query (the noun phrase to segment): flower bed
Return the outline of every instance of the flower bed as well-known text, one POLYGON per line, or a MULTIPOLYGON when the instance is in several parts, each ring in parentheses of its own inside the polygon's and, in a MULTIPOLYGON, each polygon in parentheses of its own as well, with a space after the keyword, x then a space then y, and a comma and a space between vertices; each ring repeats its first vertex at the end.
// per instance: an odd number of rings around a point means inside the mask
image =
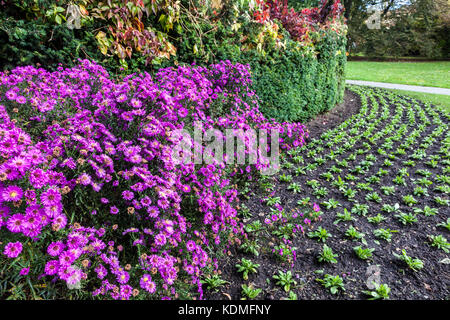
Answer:
POLYGON ((2 286, 10 281, 17 284, 25 277, 33 283, 43 282, 44 289, 38 292, 32 287, 23 288, 22 295, 65 297, 93 295, 116 299, 171 298, 192 296, 194 286, 202 298, 201 274, 214 267, 215 262, 210 253, 229 244, 229 240, 244 234, 235 209, 240 179, 254 177, 263 166, 261 162, 245 166, 226 166, 221 162, 210 164, 174 164, 170 153, 178 142, 174 131, 182 129, 193 131, 193 121, 201 121, 204 131, 209 128, 272 129, 280 132, 280 148, 285 149, 302 145, 307 134, 303 125, 269 121, 259 112, 257 96, 248 88, 251 82, 248 67, 226 61, 206 68, 194 66, 162 69, 153 77, 148 74, 134 74, 115 81, 97 64, 84 60, 77 66, 52 72, 30 66, 17 68, 9 73, 0 73, 0 149, 2 156, 0 163, 1 253, 2 286))

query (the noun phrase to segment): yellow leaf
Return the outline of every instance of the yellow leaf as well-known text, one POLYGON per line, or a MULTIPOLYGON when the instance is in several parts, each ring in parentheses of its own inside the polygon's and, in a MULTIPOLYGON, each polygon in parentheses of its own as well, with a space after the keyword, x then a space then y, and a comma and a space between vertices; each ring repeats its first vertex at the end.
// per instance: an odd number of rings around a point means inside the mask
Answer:
POLYGON ((125 50, 121 44, 117 44, 116 50, 117 54, 120 59, 125 59, 126 55, 126 51, 125 50))
POLYGON ((97 38, 99 48, 103 55, 106 55, 108 50, 108 42, 106 36, 106 35, 103 31, 99 31, 97 35, 96 36, 96 40, 97 38))

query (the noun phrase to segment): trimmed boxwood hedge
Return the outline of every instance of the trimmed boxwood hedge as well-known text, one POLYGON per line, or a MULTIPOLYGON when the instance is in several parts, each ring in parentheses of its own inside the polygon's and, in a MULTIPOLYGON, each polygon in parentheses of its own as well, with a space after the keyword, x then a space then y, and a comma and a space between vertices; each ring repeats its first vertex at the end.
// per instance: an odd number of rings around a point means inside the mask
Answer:
POLYGON ((346 61, 345 48, 345 37, 338 36, 334 33, 327 33, 317 45, 318 55, 307 55, 293 48, 287 50, 275 58, 272 63, 263 64, 251 63, 254 87, 262 102, 262 110, 266 116, 275 118, 281 121, 306 121, 320 113, 327 111, 335 105, 343 100, 345 84, 345 65, 346 61))

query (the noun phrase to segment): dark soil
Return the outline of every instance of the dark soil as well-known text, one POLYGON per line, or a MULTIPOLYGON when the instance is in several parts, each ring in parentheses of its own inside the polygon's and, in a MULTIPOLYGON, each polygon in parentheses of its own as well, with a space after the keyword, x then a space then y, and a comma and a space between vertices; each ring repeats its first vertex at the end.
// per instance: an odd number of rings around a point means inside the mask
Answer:
MULTIPOLYGON (((426 160, 417 160, 415 167, 407 167, 410 173, 406 180, 406 186, 396 186, 396 194, 388 196, 381 193, 380 186, 393 186, 392 180, 399 169, 404 168, 403 164, 422 142, 419 138, 406 154, 398 156, 392 167, 387 168, 389 174, 382 177, 380 183, 369 185, 384 199, 380 204, 366 200, 367 191, 359 191, 355 198, 356 202, 369 205, 369 217, 381 213, 387 219, 378 225, 370 224, 366 217, 354 214, 356 221, 335 223, 336 213, 342 213, 345 207, 350 211, 354 203, 346 199, 331 183, 320 178, 320 174, 327 171, 335 162, 329 161, 306 175, 295 176, 293 169, 285 170, 286 174, 292 174, 294 181, 302 186, 302 192, 296 195, 286 188, 290 184, 277 181, 274 194, 280 197, 283 207, 288 210, 298 207, 297 201, 305 197, 310 197, 312 201, 319 203, 333 198, 342 205, 335 209, 327 210, 322 207, 323 213, 320 221, 313 222, 312 226, 293 240, 297 251, 297 257, 292 267, 277 260, 272 253, 272 248, 277 239, 268 237, 261 237, 259 257, 242 252, 237 246, 232 248, 219 260, 219 274, 229 283, 214 292, 205 291, 207 299, 242 299, 241 284, 250 284, 263 290, 257 299, 279 300, 288 297, 288 293, 278 286, 272 278, 279 270, 292 270, 297 283, 292 290, 299 299, 368 299, 366 294, 368 279, 374 266, 379 268, 381 281, 391 288, 390 299, 450 299, 450 265, 443 263, 450 255, 429 245, 428 235, 442 235, 449 239, 449 230, 435 226, 446 220, 450 215, 449 206, 439 205, 433 200, 436 195, 448 200, 448 195, 434 191, 435 184, 428 189, 429 196, 414 196, 420 202, 412 207, 404 205, 402 196, 411 194, 417 185, 413 183, 413 179, 422 178, 414 173, 420 169, 427 169, 433 174, 429 179, 434 182, 436 175, 442 175, 442 164, 433 169, 425 164, 426 160), (383 204, 395 205, 400 204, 400 210, 405 213, 412 212, 414 208, 423 208, 427 205, 440 211, 434 216, 416 215, 419 221, 411 225, 403 225, 394 217, 395 213, 382 212, 381 208, 383 204), (338 255, 336 264, 319 263, 317 256, 324 244, 305 235, 310 231, 315 229, 319 226, 325 228, 332 236, 326 242, 338 255), (363 247, 375 248, 372 259, 365 261, 358 258, 352 248, 362 243, 347 239, 344 235, 346 229, 351 225, 364 234, 368 245, 363 247), (339 275, 344 279, 345 291, 333 295, 315 280, 325 274, 339 275), (241 274, 237 272, 236 265, 243 257, 259 264, 258 273, 249 275, 249 280, 244 281, 241 274), (415 272, 408 268, 406 264, 395 257, 393 253, 401 254, 401 249, 405 249, 409 256, 422 259, 425 268, 415 272), (316 199, 306 181, 316 178, 329 192, 328 196, 316 199), (391 242, 376 238, 372 231, 379 228, 388 228, 399 232, 393 233, 391 242)), ((307 124, 310 134, 310 139, 317 138, 324 132, 335 127, 359 111, 361 104, 359 96, 353 92, 347 90, 344 103, 307 124)), ((253 190, 244 202, 253 215, 247 222, 257 219, 262 220, 271 209, 260 200, 268 195, 256 183, 248 189, 253 190)), ((359 175, 359 182, 366 182, 365 178, 372 176, 381 168, 386 157, 380 155, 375 152, 383 141, 378 141, 372 148, 372 153, 378 158, 366 173, 359 175)), ((444 134, 431 146, 427 149, 427 156, 438 154, 444 134)), ((343 177, 357 164, 364 160, 366 154, 362 154, 338 175, 343 177)), ((340 155, 338 160, 342 160, 359 148, 363 148, 364 137, 350 150, 340 155)), ((437 126, 431 123, 425 130, 423 137, 428 136, 437 126)), ((390 113, 395 113, 396 102, 390 101, 390 113)), ((403 112, 402 122, 407 123, 408 119, 407 112, 403 112)), ((392 150, 393 153, 403 141, 396 141, 392 150)), ((440 114, 442 120, 448 124, 448 118, 440 114)), ((315 161, 312 158, 305 158, 307 164, 315 161)), ((352 185, 357 183, 346 181, 352 185)))
POLYGON ((334 108, 327 112, 318 116, 314 119, 305 124, 308 129, 310 138, 319 137, 322 133, 326 131, 334 128, 350 117, 354 114, 358 113, 361 105, 360 98, 357 94, 349 90, 345 91, 344 101, 340 104, 336 105, 334 108))

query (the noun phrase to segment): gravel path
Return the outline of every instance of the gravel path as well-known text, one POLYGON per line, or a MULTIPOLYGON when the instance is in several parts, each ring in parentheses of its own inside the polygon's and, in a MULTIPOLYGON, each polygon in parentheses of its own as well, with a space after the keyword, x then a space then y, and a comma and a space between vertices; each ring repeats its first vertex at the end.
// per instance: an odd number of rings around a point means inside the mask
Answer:
POLYGON ((366 86, 383 88, 390 89, 394 89, 410 91, 435 94, 450 95, 450 89, 434 87, 414 86, 410 85, 396 84, 377 82, 366 81, 352 80, 346 80, 347 85, 348 84, 366 86))

